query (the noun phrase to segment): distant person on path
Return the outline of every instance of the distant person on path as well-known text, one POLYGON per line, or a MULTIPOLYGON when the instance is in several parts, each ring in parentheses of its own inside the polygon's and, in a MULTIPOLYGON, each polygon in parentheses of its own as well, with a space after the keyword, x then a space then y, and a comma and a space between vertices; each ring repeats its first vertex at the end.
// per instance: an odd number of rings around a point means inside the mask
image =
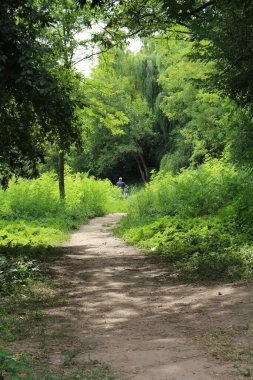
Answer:
POLYGON ((129 189, 127 184, 124 181, 123 183, 122 177, 120 177, 118 183, 117 181, 116 186, 120 188, 122 191, 122 193, 126 200, 128 197, 128 193, 129 189))
POLYGON ((125 185, 123 192, 123 194, 126 200, 127 198, 128 200, 129 190, 128 185, 125 185))
POLYGON ((122 193, 123 192, 125 187, 126 187, 126 184, 123 182, 122 177, 120 177, 118 183, 117 181, 116 186, 122 189, 122 193))

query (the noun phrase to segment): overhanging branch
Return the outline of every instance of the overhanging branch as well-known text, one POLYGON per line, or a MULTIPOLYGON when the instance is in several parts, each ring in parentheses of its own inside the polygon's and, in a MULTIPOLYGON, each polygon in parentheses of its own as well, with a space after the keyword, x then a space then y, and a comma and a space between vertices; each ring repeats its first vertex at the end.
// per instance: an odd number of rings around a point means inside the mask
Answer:
POLYGON ((195 15, 202 11, 203 10, 215 4, 215 0, 211 0, 203 4, 197 8, 193 9, 190 13, 191 15, 195 15))

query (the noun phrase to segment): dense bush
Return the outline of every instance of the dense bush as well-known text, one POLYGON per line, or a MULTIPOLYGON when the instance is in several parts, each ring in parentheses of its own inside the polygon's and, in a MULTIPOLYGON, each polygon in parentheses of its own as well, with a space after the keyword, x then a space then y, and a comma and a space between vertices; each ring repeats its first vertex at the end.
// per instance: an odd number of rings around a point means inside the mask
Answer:
POLYGON ((245 170, 238 173, 234 167, 215 160, 206 163, 196 169, 188 169, 175 176, 170 173, 161 172, 155 175, 147 186, 135 194, 129 201, 129 213, 118 228, 117 233, 126 239, 151 252, 167 258, 173 265, 174 270, 178 272, 207 279, 222 278, 235 278, 250 277, 253 273, 253 247, 252 243, 253 231, 252 227, 253 211, 253 200, 251 195, 253 190, 253 176, 250 171, 245 170))
POLYGON ((236 195, 241 188, 248 174, 244 172, 239 175, 235 170, 233 166, 225 165, 218 161, 211 161, 201 166, 197 170, 191 169, 187 169, 181 172, 179 175, 175 176, 168 172, 160 172, 154 175, 151 182, 130 201, 130 212, 138 217, 155 214, 164 215, 177 215, 181 217, 194 217, 204 215, 213 214, 233 200, 236 195))
POLYGON ((127 241, 131 242, 153 254, 159 255, 167 259, 176 272, 193 277, 198 277, 202 279, 228 278, 237 279, 244 277, 249 277, 253 270, 253 247, 249 247, 245 242, 247 237, 243 234, 235 234, 235 229, 233 225, 222 221, 217 217, 209 217, 189 218, 185 220, 177 217, 162 217, 152 221, 145 219, 141 221, 143 225, 139 226, 131 227, 127 218, 123 221, 118 229, 118 233, 124 236, 127 241))

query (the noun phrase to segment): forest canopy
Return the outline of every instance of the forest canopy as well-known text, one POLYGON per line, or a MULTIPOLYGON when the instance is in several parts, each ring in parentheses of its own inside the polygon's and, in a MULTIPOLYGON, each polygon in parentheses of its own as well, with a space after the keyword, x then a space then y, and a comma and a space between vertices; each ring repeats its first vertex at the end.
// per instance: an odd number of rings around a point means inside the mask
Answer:
POLYGON ((72 145, 84 146, 82 155, 74 153, 85 160, 81 167, 103 176, 117 176, 122 163, 125 170, 133 173, 133 179, 139 176, 146 181, 152 168, 159 168, 161 159, 175 170, 190 163, 201 163, 206 154, 219 157, 227 146, 234 157, 251 162, 251 154, 247 141, 251 140, 252 89, 252 2, 231 0, 192 1, 118 1, 102 0, 57 2, 29 0, 18 1, 4 0, 0 4, 1 40, 0 54, 1 98, 1 182, 4 187, 12 175, 33 176, 38 174, 39 164, 52 149, 59 152, 60 156, 69 151, 76 152, 72 145), (107 51, 90 79, 84 80, 74 72, 74 53, 82 44, 87 51, 87 41, 79 41, 78 34, 90 27, 90 44, 100 46, 101 51, 107 51), (135 57, 125 50, 124 43, 134 36, 142 38, 144 46, 141 53, 135 57), (180 95, 187 98, 186 108, 175 114, 174 106, 183 107, 178 103, 180 95), (168 74, 169 68, 176 59, 182 59, 182 64, 177 66, 178 72, 168 74), (184 87, 182 94, 172 82, 176 74, 184 87), (118 52, 109 53, 112 46, 118 46, 118 52), (92 29, 95 24, 100 24, 100 32, 92 29), (114 76, 107 76, 106 69, 114 71, 114 76), (104 87, 99 99, 95 92, 104 87), (105 168, 108 158, 112 164, 111 168, 105 168), (115 94, 120 101, 116 106, 113 98, 115 94), (219 102, 220 96, 225 99, 221 108, 219 102), (100 130, 105 126, 102 133, 95 133, 98 125, 100 130), (88 163, 97 158, 92 169, 88 163), (204 110, 205 101, 212 107, 204 110), (187 96, 187 86, 192 99, 187 96), (88 126, 84 124, 89 116, 88 126), (172 155, 173 165, 168 155, 172 155), (231 109, 235 114, 231 118, 231 109), (131 83, 136 84, 131 90, 131 83), (214 118, 209 113, 216 113, 214 118), (198 112, 199 120, 195 120, 198 112))

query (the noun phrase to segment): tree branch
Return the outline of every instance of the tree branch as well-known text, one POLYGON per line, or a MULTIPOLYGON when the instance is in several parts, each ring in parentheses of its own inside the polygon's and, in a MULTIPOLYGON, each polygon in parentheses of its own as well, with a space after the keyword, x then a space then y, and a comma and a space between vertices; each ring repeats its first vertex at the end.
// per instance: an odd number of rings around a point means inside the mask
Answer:
POLYGON ((210 6, 214 5, 215 4, 215 0, 212 0, 208 1, 197 8, 192 10, 190 13, 192 15, 194 15, 209 7, 210 6))
POLYGON ((84 57, 78 60, 73 63, 75 65, 83 61, 84 60, 88 59, 101 54, 109 51, 110 50, 112 49, 110 48, 106 48, 106 49, 98 51, 98 52, 91 53, 91 54, 84 57))

